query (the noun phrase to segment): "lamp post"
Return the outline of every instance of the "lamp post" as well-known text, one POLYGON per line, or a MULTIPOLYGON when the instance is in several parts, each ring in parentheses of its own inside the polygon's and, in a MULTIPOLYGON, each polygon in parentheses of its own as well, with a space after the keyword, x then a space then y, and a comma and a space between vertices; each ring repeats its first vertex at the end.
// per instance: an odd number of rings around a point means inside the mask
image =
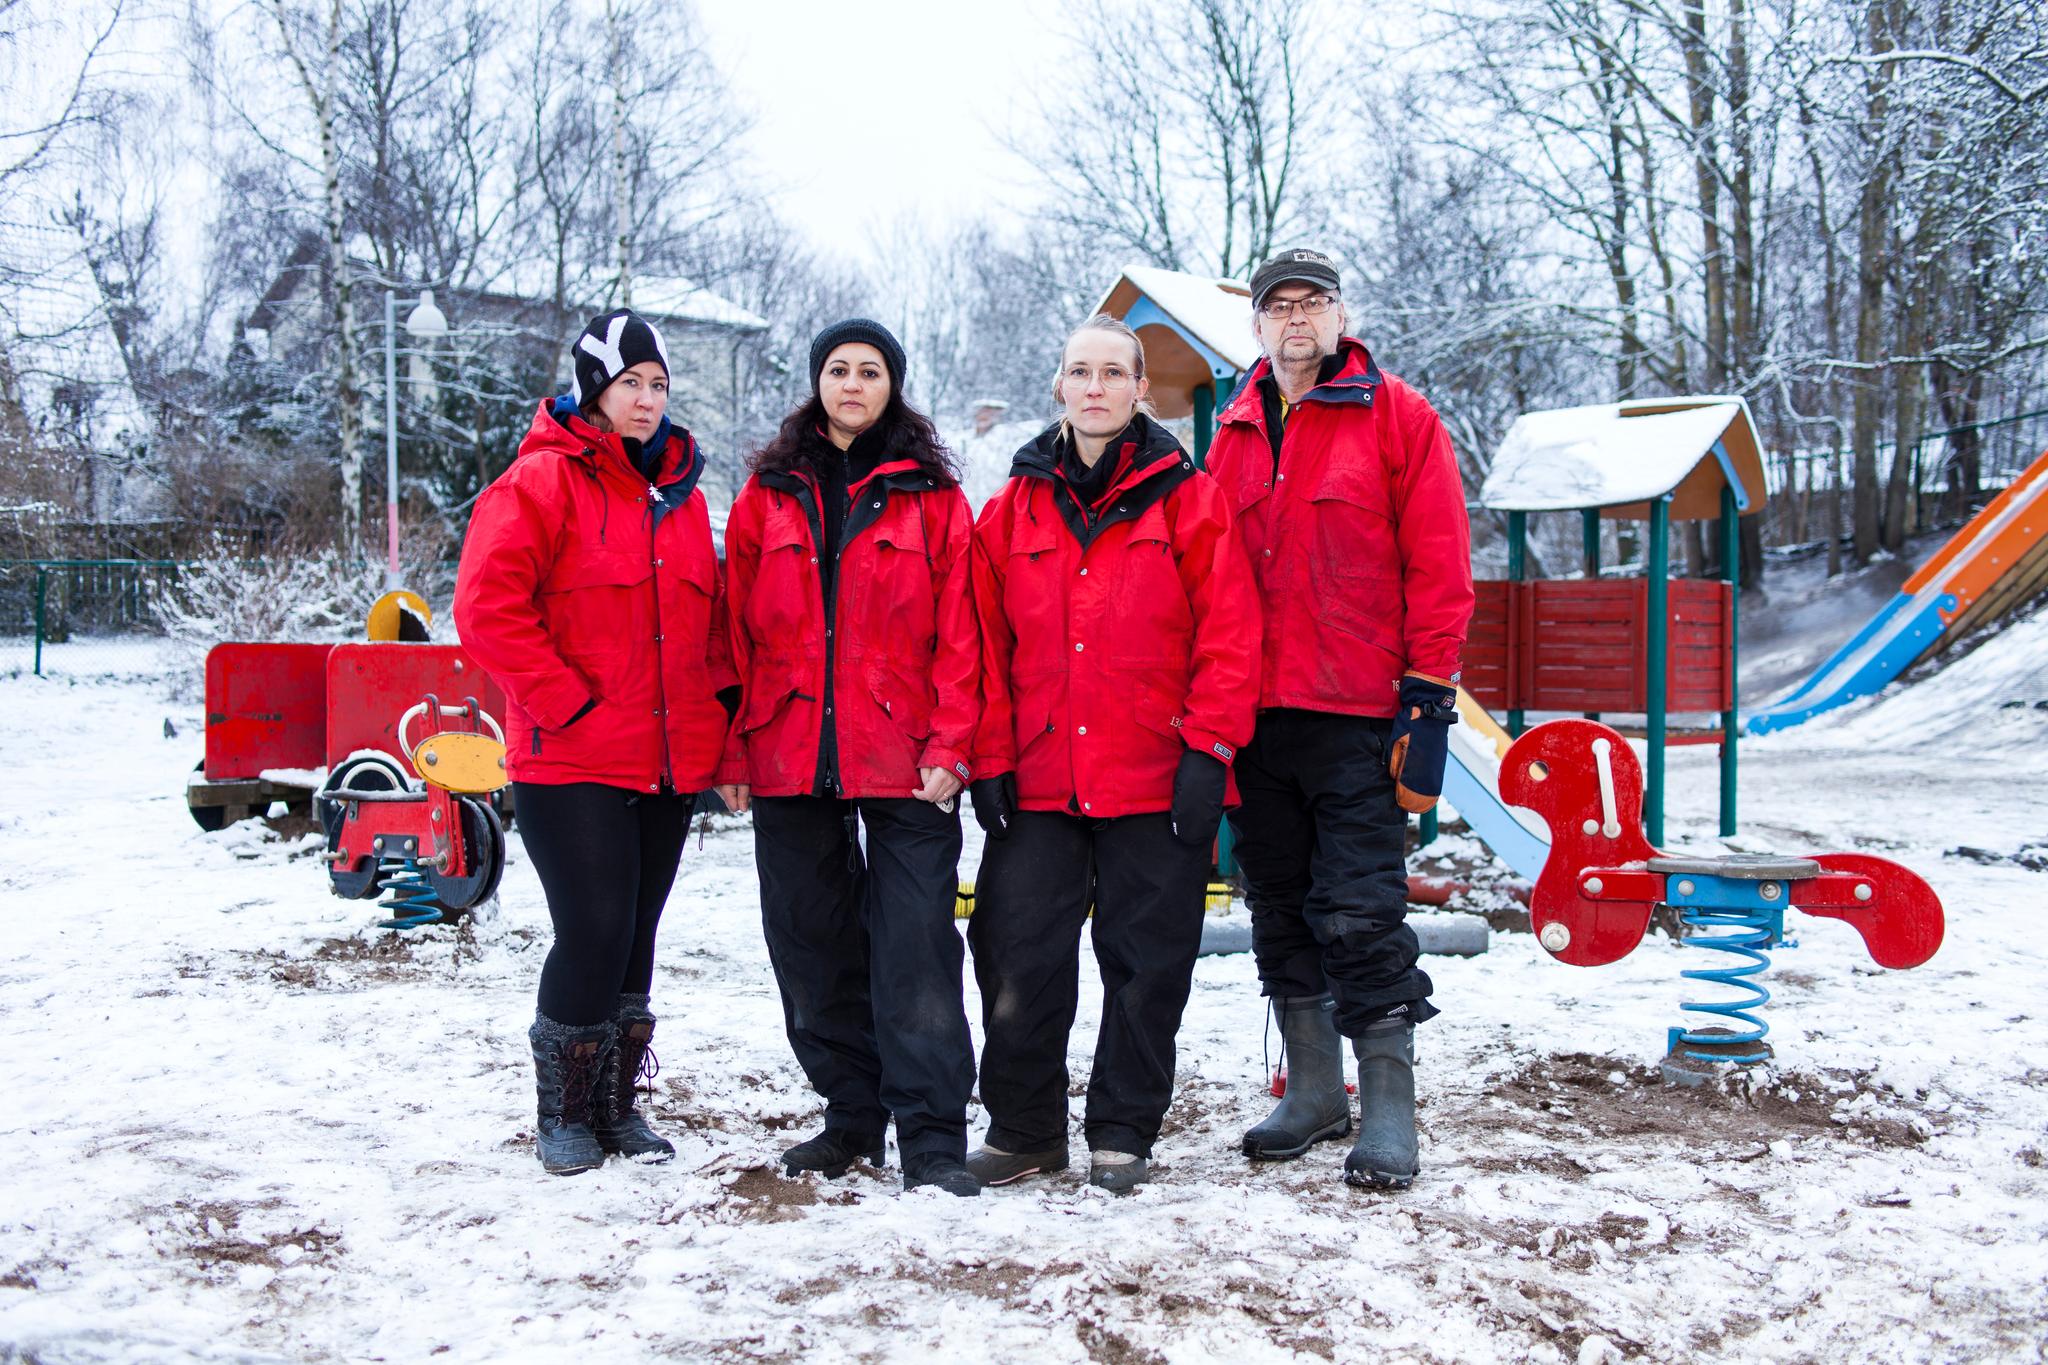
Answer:
MULTIPOLYGON (((396 374, 397 295, 389 289, 385 295, 385 358, 387 529, 387 590, 400 588, 398 484, 397 466, 398 436, 396 374)), ((427 289, 407 317, 404 327, 411 336, 430 345, 449 333, 449 323, 434 301, 432 291, 427 289)), ((418 350, 410 352, 413 382, 424 393, 434 388, 431 362, 418 350)))

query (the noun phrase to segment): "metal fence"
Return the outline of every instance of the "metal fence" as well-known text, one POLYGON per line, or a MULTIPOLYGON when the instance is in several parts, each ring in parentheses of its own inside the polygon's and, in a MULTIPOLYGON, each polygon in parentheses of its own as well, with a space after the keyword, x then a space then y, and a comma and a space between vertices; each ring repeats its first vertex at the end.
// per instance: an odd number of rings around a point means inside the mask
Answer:
MULTIPOLYGON (((2001 417, 1959 428, 1927 432, 1915 445, 1910 470, 1919 503, 1911 526, 1917 532, 1955 525, 1969 518, 1980 505, 2020 475, 2048 446, 2048 408, 2001 417), (1950 482, 1959 436, 1973 440, 1978 467, 1978 493, 1973 502, 1950 482)), ((1808 545, 1825 539, 1834 520, 1843 536, 1849 532, 1852 455, 1847 448, 1783 452, 1765 458, 1768 502, 1763 529, 1767 546, 1808 545)), ((1887 441, 1876 448, 1881 477, 1890 475, 1895 447, 1887 441)))
POLYGON ((146 560, 0 560, 0 675, 17 674, 90 676, 150 670, 157 663, 161 633, 153 611, 158 592, 174 579, 180 565, 174 561, 146 560))

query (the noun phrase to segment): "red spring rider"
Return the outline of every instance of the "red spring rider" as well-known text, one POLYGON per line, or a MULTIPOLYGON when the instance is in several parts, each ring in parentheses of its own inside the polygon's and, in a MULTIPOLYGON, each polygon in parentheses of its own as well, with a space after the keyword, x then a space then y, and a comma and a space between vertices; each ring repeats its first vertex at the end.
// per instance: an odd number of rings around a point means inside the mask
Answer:
POLYGON ((1499 788, 1506 802, 1536 811, 1550 826, 1551 849, 1530 901, 1537 941, 1553 956, 1575 966, 1597 966, 1621 959, 1641 941, 1657 905, 1671 905, 1694 932, 1683 946, 1716 950, 1738 960, 1727 966, 1683 971, 1684 978, 1714 982, 1745 993, 1734 1000, 1682 1003, 1682 1009, 1724 1021, 1720 1026, 1670 1029, 1665 1074, 1681 1080, 1700 1074, 1688 1062, 1754 1063, 1769 1058, 1768 1027, 1757 1012, 1771 997, 1756 978, 1769 967, 1768 948, 1796 945, 1784 937, 1784 908, 1795 906, 1809 915, 1845 921, 1858 931, 1876 963, 1887 968, 1912 968, 1930 959, 1943 941, 1944 916, 1938 897, 1918 874, 1887 859, 1859 853, 1831 853, 1805 857, 1746 854, 1711 856, 1667 855, 1651 845, 1641 831, 1643 776, 1635 751, 1617 732, 1592 720, 1562 719, 1539 724, 1516 740, 1503 760, 1499 788))

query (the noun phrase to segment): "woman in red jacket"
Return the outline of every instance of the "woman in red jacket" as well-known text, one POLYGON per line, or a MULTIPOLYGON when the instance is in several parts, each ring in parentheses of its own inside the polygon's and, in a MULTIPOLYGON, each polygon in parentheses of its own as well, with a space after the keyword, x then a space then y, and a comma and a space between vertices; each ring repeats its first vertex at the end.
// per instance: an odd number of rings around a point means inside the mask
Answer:
POLYGON ((986 1184, 1066 1168, 1067 1042, 1077 1008, 1079 935, 1090 911, 1105 999, 1085 1111, 1092 1184, 1121 1193, 1141 1183, 1173 1088, 1174 1045, 1198 949, 1212 845, 1231 788, 1230 762, 1253 728, 1260 641, 1257 595, 1222 492, 1147 412, 1143 348, 1125 323, 1098 315, 1068 338, 1054 389, 1066 415, 1017 454, 1009 483, 983 510, 976 529, 975 588, 983 641, 985 706, 973 754, 975 815, 988 835, 968 935, 983 1001, 982 1099, 992 1118, 985 1142, 967 1164, 986 1184))
POLYGON ((839 1175, 859 1158, 880 1165, 889 1118, 895 1121, 906 1189, 930 1184, 963 1196, 980 1191, 965 1167, 965 1114, 974 1074, 962 992, 963 951, 953 913, 962 840, 955 798, 971 772, 965 760, 977 709, 979 649, 970 590, 971 512, 933 426, 903 400, 904 351, 880 323, 854 318, 825 329, 811 346, 812 392, 753 461, 754 475, 737 498, 727 526, 728 627, 745 699, 720 778, 728 806, 753 810, 765 932, 793 1051, 826 1104, 824 1131, 784 1153, 785 1169, 839 1175))
POLYGON ((737 694, 719 610, 719 569, 698 480, 705 463, 692 436, 666 419, 669 376, 665 346, 652 326, 628 310, 593 319, 574 345, 571 393, 541 404, 515 461, 478 499, 463 549, 454 606, 462 643, 507 695, 508 764, 523 843, 544 886, 556 938, 541 972, 537 1016, 530 1032, 539 1095, 536 1152, 547 1171, 567 1174, 600 1165, 607 1152, 660 1162, 675 1152, 634 1110, 633 1090, 656 1022, 648 1008, 657 922, 676 872, 696 793, 711 784, 737 694))

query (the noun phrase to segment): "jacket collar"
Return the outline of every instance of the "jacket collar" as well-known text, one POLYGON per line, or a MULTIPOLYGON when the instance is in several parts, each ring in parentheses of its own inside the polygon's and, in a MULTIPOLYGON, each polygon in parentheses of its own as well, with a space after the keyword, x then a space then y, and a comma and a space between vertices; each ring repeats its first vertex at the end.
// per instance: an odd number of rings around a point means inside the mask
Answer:
MULTIPOLYGON (((1098 501, 1119 494, 1178 467, 1187 457, 1170 431, 1141 411, 1104 453, 1104 458, 1115 458, 1123 469, 1098 501)), ((1061 423, 1055 421, 1015 453, 1010 476, 1042 479, 1065 484, 1059 468, 1064 448, 1061 423)))
MULTIPOLYGON (((1384 377, 1363 342, 1347 336, 1340 339, 1338 350, 1326 361, 1318 384, 1302 396, 1301 403, 1316 402, 1371 407, 1384 377), (1339 362, 1331 373, 1331 360, 1339 362)), ((1273 372, 1270 357, 1261 357, 1224 409, 1218 423, 1243 422, 1257 425, 1263 422, 1261 387, 1273 372)))
MULTIPOLYGON (((565 395, 541 403, 519 453, 523 455, 544 450, 558 451, 594 473, 623 477, 638 485, 642 482, 617 433, 600 432, 583 417, 572 397, 565 395)), ((665 415, 647 445, 663 447, 653 484, 661 490, 665 502, 680 503, 695 489, 703 473, 704 457, 690 433, 672 424, 665 415)))

